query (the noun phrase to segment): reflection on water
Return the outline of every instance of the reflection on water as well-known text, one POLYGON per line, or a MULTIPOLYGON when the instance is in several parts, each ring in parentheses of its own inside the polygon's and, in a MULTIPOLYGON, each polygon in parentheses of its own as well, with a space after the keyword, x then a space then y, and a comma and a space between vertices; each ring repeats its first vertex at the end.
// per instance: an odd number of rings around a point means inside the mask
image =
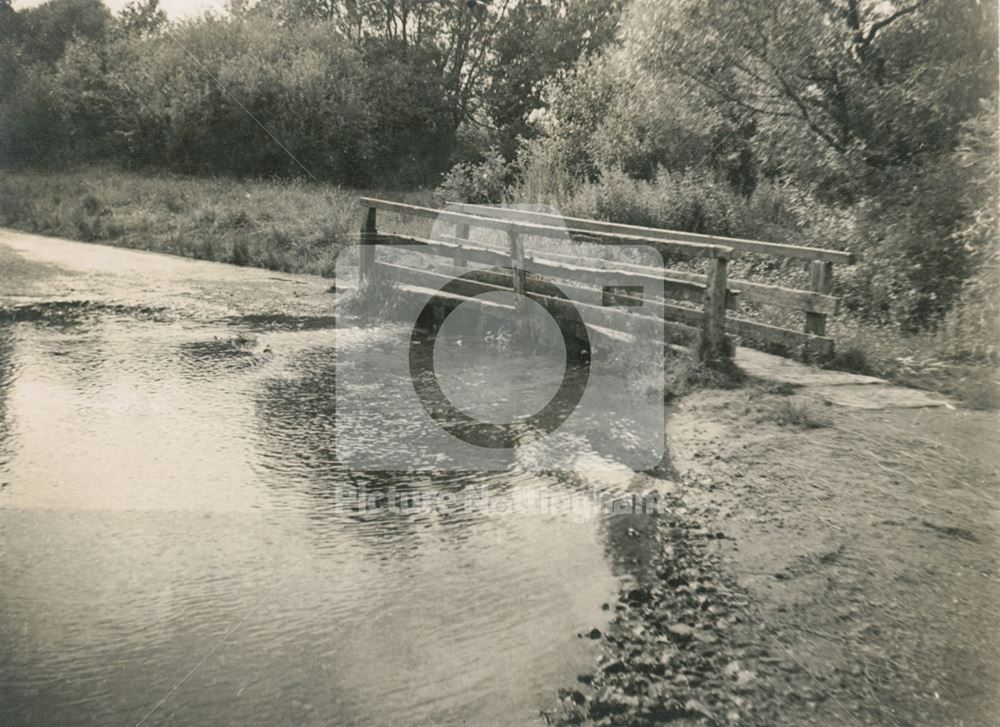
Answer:
MULTIPOLYGON (((585 642, 575 635, 603 621, 601 607, 617 586, 604 552, 609 523, 557 505, 540 514, 506 514, 462 506, 471 488, 513 501, 525 493, 561 504, 581 486, 515 469, 482 475, 352 474, 337 462, 333 437, 333 335, 327 321, 228 321, 213 326, 107 311, 54 325, 45 320, 0 321, 0 600, 0 724, 136 724, 157 705, 145 724, 529 724, 592 659, 585 642), (454 495, 447 507, 365 510, 354 495, 389 491, 410 495, 434 491, 454 495)), ((366 345, 367 333, 344 331, 338 344, 366 345)))

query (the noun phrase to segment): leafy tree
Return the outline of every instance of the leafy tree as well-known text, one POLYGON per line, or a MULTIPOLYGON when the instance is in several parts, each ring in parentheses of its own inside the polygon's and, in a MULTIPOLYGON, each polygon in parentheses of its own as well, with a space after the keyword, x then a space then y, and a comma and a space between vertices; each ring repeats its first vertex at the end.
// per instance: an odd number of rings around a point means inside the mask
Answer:
POLYGON ((21 16, 12 8, 11 0, 0 0, 0 88, 7 89, 12 88, 17 72, 21 30, 21 16))
POLYGON ((20 17, 17 12, 13 9, 12 0, 0 0, 0 26, 6 39, 11 39, 17 37, 20 23, 20 17))
POLYGON ((512 8, 496 36, 488 61, 487 79, 481 94, 483 110, 493 125, 502 131, 502 140, 508 157, 512 156, 515 139, 532 134, 529 118, 533 111, 544 106, 544 96, 547 80, 573 67, 581 58, 592 57, 614 38, 625 0, 524 0, 512 8))
POLYGON ((97 41, 103 39, 112 21, 112 16, 101 0, 50 0, 45 3, 17 14, 21 17, 20 41, 22 52, 27 59, 53 65, 60 59, 67 44, 74 37, 97 41))
POLYGON ((159 5, 159 0, 130 0, 118 14, 116 20, 121 31, 127 34, 146 34, 155 32, 163 27, 167 20, 166 15, 159 5))
POLYGON ((51 158, 53 154, 65 148, 67 135, 57 101, 52 70, 73 38, 98 40, 104 38, 111 16, 100 0, 51 0, 47 3, 15 13, 8 2, 0 7, 0 20, 3 24, 0 36, 0 80, 3 90, 0 100, 0 162, 7 164, 28 164, 51 158))
POLYGON ((749 0, 680 0, 670 3, 636 0, 626 25, 636 62, 659 74, 668 69, 700 91, 755 120, 773 148, 770 160, 775 167, 798 169, 813 180, 820 167, 826 167, 826 183, 847 200, 883 184, 882 171, 925 155, 954 148, 961 122, 977 111, 979 99, 991 95, 996 87, 996 8, 973 0, 907 0, 896 4, 874 0, 793 0, 768 4, 749 0))
POLYGON ((379 59, 387 59, 392 56, 392 64, 413 63, 417 73, 435 77, 446 93, 453 129, 470 116, 481 87, 495 40, 518 0, 498 0, 489 3, 448 0, 260 0, 255 3, 241 5, 238 14, 274 17, 288 23, 306 23, 321 20, 333 23, 342 35, 366 52, 374 51, 379 59))

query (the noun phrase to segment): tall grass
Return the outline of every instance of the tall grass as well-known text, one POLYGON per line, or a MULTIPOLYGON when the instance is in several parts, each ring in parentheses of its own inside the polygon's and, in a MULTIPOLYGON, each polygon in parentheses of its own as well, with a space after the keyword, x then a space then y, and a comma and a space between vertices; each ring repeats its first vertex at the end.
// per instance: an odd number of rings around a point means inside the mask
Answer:
MULTIPOLYGON (((37 233, 288 272, 331 275, 337 253, 361 227, 362 211, 356 200, 365 193, 330 185, 281 180, 242 181, 224 177, 204 178, 162 173, 151 174, 131 173, 108 167, 79 169, 62 172, 22 171, 0 173, 0 225, 37 233)), ((430 200, 430 192, 420 191, 403 193, 372 193, 423 203, 430 200)), ((393 220, 386 220, 387 229, 410 231, 406 226, 392 228, 393 220)))
POLYGON ((975 355, 966 329, 950 330, 946 328, 926 333, 908 333, 893 327, 864 323, 843 315, 832 319, 828 333, 836 339, 836 351, 832 360, 827 363, 829 367, 850 372, 879 376, 903 385, 940 392, 954 397, 972 409, 1000 409, 1000 371, 995 358, 990 355, 975 355))

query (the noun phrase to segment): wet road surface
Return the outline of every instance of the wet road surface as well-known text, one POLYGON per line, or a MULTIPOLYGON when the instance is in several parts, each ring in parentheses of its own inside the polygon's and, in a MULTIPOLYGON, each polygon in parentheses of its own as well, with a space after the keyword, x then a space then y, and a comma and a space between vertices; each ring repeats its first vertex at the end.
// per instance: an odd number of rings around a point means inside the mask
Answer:
POLYGON ((527 724, 553 701, 557 690, 593 661, 593 651, 577 634, 607 619, 600 608, 617 590, 606 516, 582 508, 571 483, 518 470, 472 475, 389 474, 358 476, 339 464, 331 438, 333 344, 365 346, 367 332, 334 330, 330 281, 0 231, 0 641, 0 724, 527 724), (397 511, 360 508, 352 495, 391 488, 411 493, 430 491, 454 494, 449 507, 397 511), (493 513, 462 506, 462 497, 475 488, 512 503, 521 495, 542 496, 555 505, 536 515, 493 513))

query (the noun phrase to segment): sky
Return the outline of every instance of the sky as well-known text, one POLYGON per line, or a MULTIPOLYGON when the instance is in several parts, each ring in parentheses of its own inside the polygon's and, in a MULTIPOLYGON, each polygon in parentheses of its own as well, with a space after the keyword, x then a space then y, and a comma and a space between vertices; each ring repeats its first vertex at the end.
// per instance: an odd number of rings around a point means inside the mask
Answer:
MULTIPOLYGON (((224 0, 160 0, 160 6, 166 13, 169 18, 176 19, 197 15, 208 9, 222 10, 224 0)), ((14 0, 13 5, 14 9, 23 9, 41 4, 46 0, 14 0)), ((129 0, 103 0, 112 12, 118 12, 129 0)))

